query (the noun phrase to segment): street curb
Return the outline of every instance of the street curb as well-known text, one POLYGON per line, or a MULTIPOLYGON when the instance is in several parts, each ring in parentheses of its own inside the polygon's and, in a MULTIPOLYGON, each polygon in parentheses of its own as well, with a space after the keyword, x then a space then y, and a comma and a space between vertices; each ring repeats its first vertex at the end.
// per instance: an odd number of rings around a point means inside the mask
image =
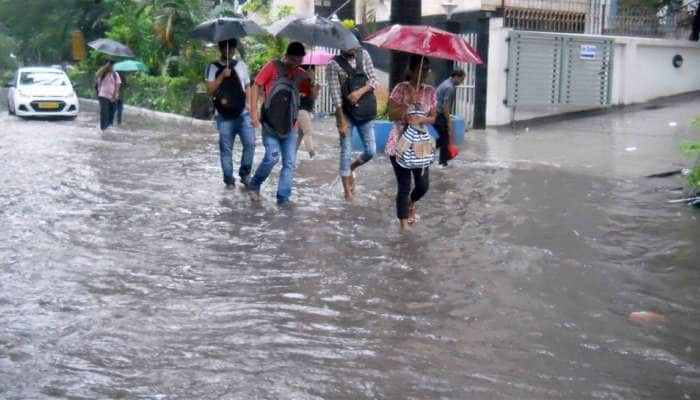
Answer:
MULTIPOLYGON (((135 106, 125 105, 124 110, 129 112, 135 114, 154 119, 166 121, 175 121, 187 123, 193 125, 214 127, 214 120, 202 120, 171 113, 161 112, 135 106)), ((99 107, 99 102, 98 100, 83 98, 79 98, 81 102, 84 102, 99 107)))
POLYGON ((622 105, 615 105, 603 108, 596 108, 565 113, 522 120, 516 120, 508 124, 489 126, 486 128, 504 128, 521 129, 527 127, 533 127, 576 119, 610 114, 615 113, 624 113, 640 111, 646 109, 661 108, 672 105, 677 102, 681 102, 695 99, 700 97, 700 91, 693 91, 684 93, 656 98, 645 102, 622 105))

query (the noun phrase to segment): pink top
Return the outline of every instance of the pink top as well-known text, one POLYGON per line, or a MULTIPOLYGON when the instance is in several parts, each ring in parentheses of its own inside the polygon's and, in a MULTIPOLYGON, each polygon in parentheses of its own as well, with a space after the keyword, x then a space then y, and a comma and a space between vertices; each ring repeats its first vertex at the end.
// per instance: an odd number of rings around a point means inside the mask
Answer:
MULTIPOLYGON (((420 91, 416 96, 416 102, 419 103, 417 108, 429 115, 436 109, 437 103, 436 93, 433 87, 427 84, 423 84, 420 91)), ((396 121, 389 135, 385 149, 385 154, 392 156, 396 156, 396 144, 400 135, 404 130, 406 126, 406 114, 404 114, 400 121, 396 121)), ((397 103, 405 105, 409 105, 410 91, 416 89, 408 82, 402 82, 397 85, 392 92, 389 98, 397 103)))
POLYGON ((99 84, 98 97, 102 97, 110 99, 114 96, 116 88, 116 83, 121 84, 121 80, 118 73, 112 72, 104 75, 99 84))

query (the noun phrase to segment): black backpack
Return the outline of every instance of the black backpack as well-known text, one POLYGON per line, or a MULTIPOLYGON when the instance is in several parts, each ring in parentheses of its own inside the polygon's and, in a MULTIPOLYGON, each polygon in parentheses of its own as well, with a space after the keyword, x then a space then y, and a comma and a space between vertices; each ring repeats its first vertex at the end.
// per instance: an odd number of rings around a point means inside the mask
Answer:
POLYGON ((272 61, 277 69, 277 77, 273 82, 266 98, 262 106, 261 115, 261 120, 264 130, 283 140, 287 137, 297 118, 300 103, 299 84, 303 76, 300 74, 290 78, 286 74, 284 66, 280 60, 272 61))
MULTIPOLYGON (((231 76, 223 80, 212 99, 215 107, 219 114, 228 118, 237 118, 242 114, 245 109, 246 99, 246 95, 235 68, 237 61, 233 60, 229 67, 232 71, 231 76)), ((216 78, 228 67, 218 62, 213 63, 217 67, 216 78)))
POLYGON ((354 70, 342 55, 335 56, 334 59, 338 64, 346 72, 347 77, 341 86, 341 93, 343 100, 343 109, 352 119, 356 123, 360 124, 375 119, 377 112, 376 97, 373 91, 366 92, 356 103, 352 104, 347 100, 347 96, 354 91, 368 84, 368 78, 363 68, 363 51, 359 50, 356 55, 356 67, 354 70))

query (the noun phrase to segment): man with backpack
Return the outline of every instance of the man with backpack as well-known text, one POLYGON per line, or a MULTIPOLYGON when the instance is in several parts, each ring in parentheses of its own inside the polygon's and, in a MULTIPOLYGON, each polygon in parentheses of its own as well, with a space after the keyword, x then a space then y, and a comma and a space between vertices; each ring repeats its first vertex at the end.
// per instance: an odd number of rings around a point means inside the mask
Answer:
POLYGON ((345 199, 350 202, 353 196, 354 184, 353 171, 360 166, 372 159, 376 152, 376 142, 372 122, 376 115, 376 98, 373 92, 377 85, 373 63, 367 51, 360 47, 343 51, 328 64, 328 80, 332 98, 336 111, 336 117, 340 140, 340 173, 343 186, 345 199), (351 162, 352 152, 352 134, 353 127, 357 128, 364 150, 358 159, 351 162))
POLYGON ((295 166, 297 131, 296 127, 301 95, 311 96, 309 80, 306 73, 300 66, 305 54, 304 46, 298 42, 292 42, 288 45, 285 56, 280 59, 268 62, 261 70, 255 80, 251 92, 251 104, 257 105, 259 91, 263 90, 264 102, 259 115, 255 106, 251 110, 251 122, 256 128, 262 124, 262 139, 265 150, 265 154, 252 179, 249 186, 251 198, 255 201, 259 200, 260 187, 268 177, 281 156, 282 160, 282 168, 278 179, 277 202, 281 205, 288 202, 292 191, 293 178, 295 166))
POLYGON ((241 60, 236 60, 233 55, 237 46, 237 39, 229 39, 218 43, 221 59, 208 65, 205 72, 205 81, 208 93, 212 96, 216 112, 216 120, 219 136, 220 162, 223 174, 223 180, 227 187, 232 187, 236 184, 233 175, 233 146, 237 134, 240 138, 243 147, 238 174, 242 184, 248 187, 255 151, 255 129, 251 123, 251 117, 249 103, 250 78, 246 64, 241 60))

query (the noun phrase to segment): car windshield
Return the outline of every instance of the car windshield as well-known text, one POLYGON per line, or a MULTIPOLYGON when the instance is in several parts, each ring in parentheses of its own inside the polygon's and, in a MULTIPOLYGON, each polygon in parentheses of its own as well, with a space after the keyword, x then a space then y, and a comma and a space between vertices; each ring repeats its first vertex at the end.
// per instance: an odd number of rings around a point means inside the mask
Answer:
POLYGON ((22 72, 20 78, 20 85, 58 86, 65 86, 69 84, 66 75, 59 72, 37 71, 32 71, 30 72, 22 72))

